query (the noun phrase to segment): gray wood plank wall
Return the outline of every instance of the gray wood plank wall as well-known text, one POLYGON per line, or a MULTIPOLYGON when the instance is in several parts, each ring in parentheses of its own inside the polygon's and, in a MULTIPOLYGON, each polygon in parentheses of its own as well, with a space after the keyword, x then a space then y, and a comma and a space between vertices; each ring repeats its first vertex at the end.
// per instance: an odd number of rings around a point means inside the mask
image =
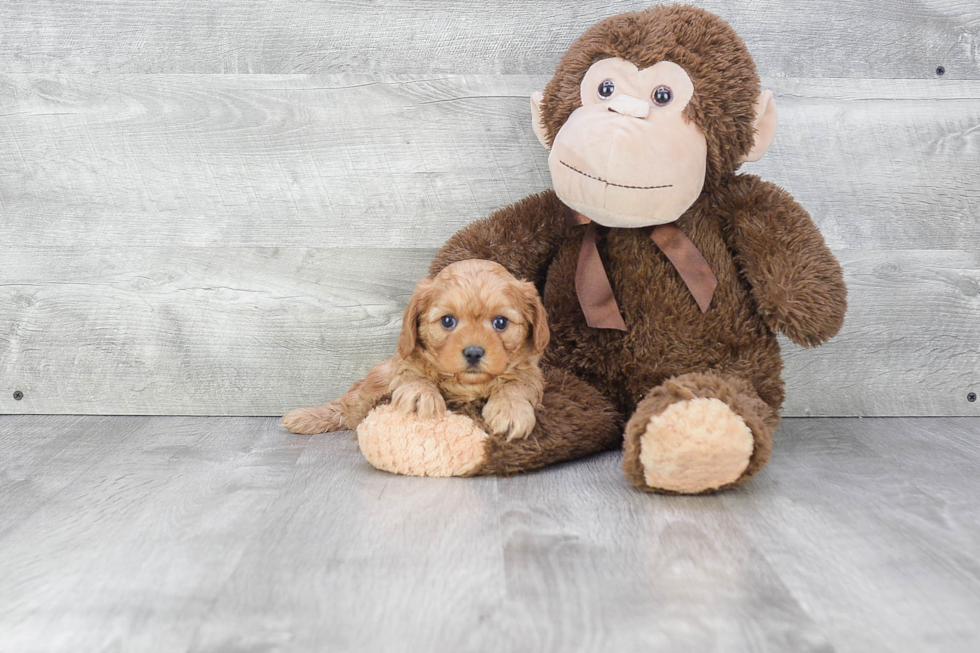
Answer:
MULTIPOLYGON (((392 348, 403 306, 434 250, 456 229, 549 184, 545 155, 531 133, 526 97, 543 86, 562 51, 584 28, 606 15, 646 5, 634 2, 364 2, 108 2, 44 1, 0 4, 0 412, 269 415, 334 396, 392 348)), ((980 386, 980 7, 970 1, 790 0, 765 4, 723 0, 698 3, 726 17, 743 35, 780 110, 780 133, 766 158, 745 168, 787 188, 811 213, 844 265, 851 293, 848 321, 838 340, 811 352, 785 342, 788 415, 978 415, 980 403, 966 401, 980 386)))

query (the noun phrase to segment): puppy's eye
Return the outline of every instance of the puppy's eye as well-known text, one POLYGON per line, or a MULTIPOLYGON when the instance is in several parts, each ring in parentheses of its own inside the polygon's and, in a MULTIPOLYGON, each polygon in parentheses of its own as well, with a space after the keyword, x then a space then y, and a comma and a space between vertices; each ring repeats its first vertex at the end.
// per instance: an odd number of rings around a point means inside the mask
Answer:
POLYGON ((509 320, 505 317, 501 316, 497 316, 493 318, 492 323, 493 328, 498 331, 502 331, 506 329, 509 324, 509 320))
POLYGON ((449 330, 453 329, 456 325, 457 321, 455 317, 451 315, 446 315, 441 318, 441 324, 445 329, 449 330))

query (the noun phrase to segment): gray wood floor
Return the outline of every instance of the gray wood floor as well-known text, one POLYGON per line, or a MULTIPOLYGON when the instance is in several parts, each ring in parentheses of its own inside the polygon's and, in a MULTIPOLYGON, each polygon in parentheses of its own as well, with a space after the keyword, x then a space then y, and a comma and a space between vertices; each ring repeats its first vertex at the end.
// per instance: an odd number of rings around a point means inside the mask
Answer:
POLYGON ((269 418, 2 416, 0 425, 0 651, 655 651, 977 651, 980 636, 980 418, 862 419, 788 419, 780 429, 774 461, 749 487, 713 498, 646 496, 627 488, 617 452, 511 479, 417 479, 388 475, 366 466, 349 434, 308 437, 289 435, 269 418))

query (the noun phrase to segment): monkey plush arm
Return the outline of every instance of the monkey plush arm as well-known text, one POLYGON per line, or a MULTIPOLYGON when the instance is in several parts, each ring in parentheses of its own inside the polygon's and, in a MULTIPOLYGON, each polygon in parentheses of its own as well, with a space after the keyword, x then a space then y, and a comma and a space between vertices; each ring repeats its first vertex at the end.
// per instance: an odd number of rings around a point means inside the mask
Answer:
POLYGON ((739 176, 729 184, 728 228, 730 244, 736 253, 736 261, 752 288, 753 296, 772 331, 781 331, 800 346, 809 347, 819 345, 835 335, 842 326, 846 309, 846 289, 841 268, 808 214, 784 189, 749 175, 739 176))
POLYGON ((436 255, 430 266, 429 275, 433 276, 451 263, 472 258, 492 260, 501 264, 516 277, 534 283, 540 289, 548 262, 555 254, 565 233, 564 218, 564 207, 553 191, 547 190, 527 197, 461 229, 446 242, 436 255))

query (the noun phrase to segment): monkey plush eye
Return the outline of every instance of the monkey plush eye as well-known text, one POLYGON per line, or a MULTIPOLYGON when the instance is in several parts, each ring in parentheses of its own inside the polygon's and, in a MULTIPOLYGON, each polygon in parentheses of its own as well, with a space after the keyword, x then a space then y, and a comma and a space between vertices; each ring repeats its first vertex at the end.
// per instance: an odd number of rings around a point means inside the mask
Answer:
POLYGON ((457 321, 455 317, 451 315, 446 315, 441 318, 441 324, 445 329, 449 330, 453 329, 456 325, 457 321))
POLYGON ((663 85, 656 88, 653 93, 652 96, 654 103, 658 106, 665 106, 671 102, 673 98, 672 90, 668 87, 663 85))
POLYGON ((493 328, 498 331, 502 331, 506 329, 509 324, 509 320, 505 317, 501 316, 497 316, 493 318, 492 323, 493 328))
POLYGON ((601 99, 609 99, 613 94, 615 90, 615 85, 612 79, 606 79, 602 81, 598 87, 598 94, 601 99))

